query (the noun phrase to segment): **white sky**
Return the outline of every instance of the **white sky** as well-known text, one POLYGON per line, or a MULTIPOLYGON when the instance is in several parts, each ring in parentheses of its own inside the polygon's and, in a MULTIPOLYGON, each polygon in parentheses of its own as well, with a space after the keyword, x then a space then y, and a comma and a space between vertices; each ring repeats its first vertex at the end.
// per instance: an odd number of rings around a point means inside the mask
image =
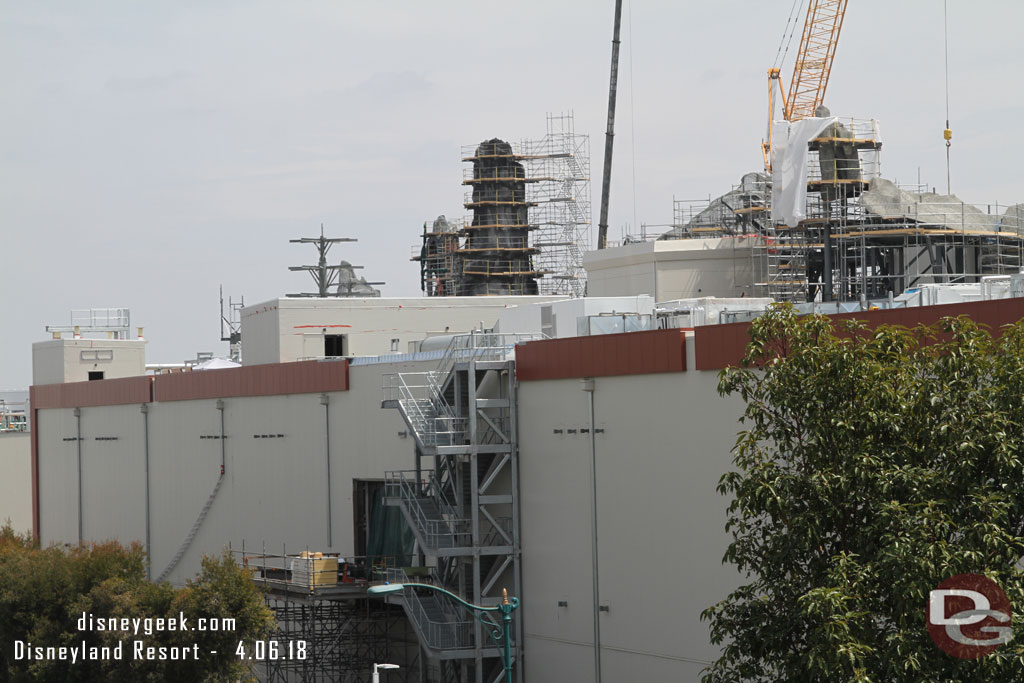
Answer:
MULTIPOLYGON (((31 342, 46 339, 45 324, 67 324, 70 308, 130 307, 134 325, 146 326, 149 362, 179 362, 201 350, 227 351, 219 339, 218 285, 251 303, 310 288, 306 274, 288 272, 287 266, 313 262, 313 249, 288 244, 288 238, 316 234, 322 221, 329 235, 359 238, 358 244, 336 246, 331 257, 361 263, 369 280, 385 280, 384 296, 418 295, 418 266, 407 259, 424 221, 440 214, 463 216, 460 147, 494 136, 514 141, 543 136, 546 112, 574 111, 577 131, 591 135, 593 216, 598 215, 614 1, 418 2, 195 0, 65 2, 6 2, 0 11, 0 226, 0 273, 6 304, 0 330, 0 388, 25 388, 31 381, 31 342)), ((625 224, 670 222, 673 199, 719 195, 761 164, 759 145, 766 123, 766 72, 774 60, 793 0, 625 1, 609 239, 618 239, 625 224)), ((879 118, 883 135, 883 175, 902 181, 945 185, 942 1, 938 0, 851 0, 825 102, 835 115, 879 118)), ((1024 202, 1024 140, 1019 133, 1024 114, 1024 2, 949 0, 953 191, 975 204, 1024 202)), ((782 71, 787 83, 798 34, 782 71)))

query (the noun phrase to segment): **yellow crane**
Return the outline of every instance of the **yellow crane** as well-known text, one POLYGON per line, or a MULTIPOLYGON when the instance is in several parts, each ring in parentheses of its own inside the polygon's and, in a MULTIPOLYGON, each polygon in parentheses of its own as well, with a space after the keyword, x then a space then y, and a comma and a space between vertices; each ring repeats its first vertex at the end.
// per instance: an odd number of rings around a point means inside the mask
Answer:
POLYGON ((782 105, 784 120, 792 122, 814 116, 815 111, 822 103, 825 95, 848 0, 809 0, 806 18, 787 96, 783 88, 780 68, 769 69, 769 105, 767 141, 762 140, 762 150, 765 170, 771 173, 771 154, 773 146, 772 128, 775 106, 775 90, 777 84, 782 105))

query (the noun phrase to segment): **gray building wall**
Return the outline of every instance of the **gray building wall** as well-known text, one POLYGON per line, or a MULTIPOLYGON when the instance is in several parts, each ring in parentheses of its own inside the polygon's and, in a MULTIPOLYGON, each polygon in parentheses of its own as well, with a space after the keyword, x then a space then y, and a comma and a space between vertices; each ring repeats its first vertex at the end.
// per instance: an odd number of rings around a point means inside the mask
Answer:
MULTIPOLYGON (((329 393, 331 457, 331 527, 333 544, 327 544, 326 413, 319 394, 224 398, 226 477, 195 539, 168 579, 179 584, 198 571, 202 554, 218 553, 230 543, 237 550, 244 540, 247 551, 296 552, 306 549, 352 554, 354 547, 353 479, 382 479, 386 470, 412 469, 414 446, 398 411, 381 409, 381 373, 432 369, 436 362, 357 366, 350 369, 350 390, 329 393), (273 433, 272 439, 253 437, 273 433)), ((149 403, 151 558, 154 578, 164 570, 184 540, 218 481, 221 459, 221 443, 220 436, 220 415, 214 399, 149 403)), ((123 543, 145 542, 145 472, 144 423, 140 405, 81 407, 83 476, 82 516, 84 541, 115 539, 123 543)), ((76 420, 71 409, 39 410, 41 533, 43 544, 78 542, 77 441, 63 441, 76 435, 76 420)))
POLYGON ((0 527, 9 520, 14 530, 23 533, 31 531, 32 524, 31 477, 31 438, 28 432, 0 433, 0 500, 0 527))
MULTIPOLYGON (((718 655, 698 614, 738 585, 740 576, 720 563, 729 539, 724 532, 726 501, 714 489, 728 466, 742 406, 738 400, 717 397, 717 372, 692 372, 597 378, 595 384, 597 443, 601 601, 610 611, 601 613, 603 678, 608 681, 629 680, 639 673, 650 680, 699 681, 699 671, 718 655)), ((356 366, 350 369, 350 391, 330 393, 332 545, 327 543, 324 413, 319 394, 224 399, 226 478, 201 529, 169 579, 179 584, 198 570, 202 553, 219 553, 228 543, 252 551, 334 550, 346 555, 354 551, 353 479, 381 479, 386 471, 412 468, 414 444, 398 411, 381 409, 381 373, 434 369, 434 361, 356 366), (279 438, 253 438, 254 434, 284 434, 279 438)), ((593 625, 590 494, 590 445, 587 397, 578 379, 522 382, 519 388, 520 480, 522 531, 524 658, 526 679, 534 683, 591 680, 593 669, 593 625)), ((220 422, 215 400, 156 402, 149 406, 153 575, 158 577, 178 549, 216 483, 220 464, 220 439, 220 422)), ((144 542, 145 488, 141 413, 138 405, 82 408, 84 538, 144 542), (116 441, 95 441, 96 436, 117 437, 116 441)), ((77 541, 77 446, 73 410, 39 410, 42 535, 44 543, 77 541)))
MULTIPOLYGON (((720 476, 729 468, 741 402, 717 397, 715 371, 595 378, 595 427, 606 430, 596 439, 600 599, 610 610, 600 614, 603 680, 618 681, 634 679, 697 682, 702 668, 717 656, 699 612, 726 596, 741 580, 737 573, 720 563, 729 541, 724 529, 727 501, 715 491, 720 476)), ((594 659, 591 542, 591 438, 578 430, 589 428, 588 400, 579 380, 524 381, 520 386, 520 451, 523 576, 526 681, 538 683, 593 679, 594 659)))

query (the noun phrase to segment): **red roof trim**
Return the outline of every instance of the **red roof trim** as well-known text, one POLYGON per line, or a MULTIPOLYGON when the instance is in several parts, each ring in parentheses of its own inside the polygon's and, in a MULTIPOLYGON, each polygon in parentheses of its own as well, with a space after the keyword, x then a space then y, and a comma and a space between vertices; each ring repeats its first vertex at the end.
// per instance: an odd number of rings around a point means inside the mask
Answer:
POLYGON ((530 342, 516 347, 516 374, 520 381, 626 375, 686 371, 685 333, 678 329, 628 333, 558 339, 530 342))
POLYGON ((174 401, 219 398, 347 391, 349 387, 349 365, 346 359, 335 361, 308 361, 258 365, 216 370, 160 375, 155 378, 153 396, 154 401, 174 401))
POLYGON ((30 388, 30 404, 33 409, 67 408, 217 398, 348 391, 349 385, 349 371, 348 360, 327 362, 313 361, 259 365, 225 369, 82 382, 34 386, 30 388))
POLYGON ((152 377, 144 376, 92 381, 34 386, 30 387, 30 404, 33 409, 65 408, 110 405, 120 405, 138 403, 147 403, 152 401, 152 377))
MULTIPOLYGON (((871 328, 884 324, 892 324, 912 327, 918 324, 931 324, 944 317, 966 315, 977 322, 988 325, 996 334, 1003 325, 1014 323, 1024 318, 1024 298, 1015 298, 911 308, 865 311, 828 316, 836 320, 856 319, 866 321, 871 328)), ((731 365, 738 365, 743 356, 748 339, 749 322, 703 326, 695 328, 695 370, 718 370, 731 365)))

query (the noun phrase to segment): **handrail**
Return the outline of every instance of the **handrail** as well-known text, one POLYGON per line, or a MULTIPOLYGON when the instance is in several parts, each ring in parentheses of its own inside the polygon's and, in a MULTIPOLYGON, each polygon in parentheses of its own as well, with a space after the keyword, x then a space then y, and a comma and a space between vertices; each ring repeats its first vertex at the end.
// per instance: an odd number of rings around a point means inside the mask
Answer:
POLYGON ((399 498, 404 504, 426 544, 431 548, 468 546, 472 541, 472 524, 470 519, 462 517, 457 507, 450 503, 436 485, 433 477, 423 480, 408 476, 415 473, 407 471, 392 471, 385 474, 385 493, 387 497, 399 498), (422 500, 431 500, 437 508, 440 518, 434 518, 428 515, 422 504, 422 500))
MULTIPOLYGON (((474 647, 473 637, 474 623, 472 619, 459 618, 450 599, 441 597, 437 594, 432 594, 430 600, 441 614, 447 617, 444 621, 438 621, 431 617, 424 603, 424 598, 414 589, 410 588, 402 592, 404 604, 410 617, 416 624, 424 644, 430 649, 437 651, 441 650, 470 649, 474 647)), ((419 582, 409 577, 403 569, 392 570, 388 569, 388 583, 401 583, 405 584, 419 582)))
POLYGON ((523 342, 547 338, 546 335, 510 333, 478 332, 474 331, 468 334, 456 335, 451 338, 438 365, 431 371, 408 373, 393 373, 383 375, 383 391, 385 400, 397 401, 417 439, 424 447, 454 445, 463 442, 468 425, 468 418, 457 415, 444 396, 444 385, 454 366, 460 362, 494 360, 506 360, 516 345, 523 342))

